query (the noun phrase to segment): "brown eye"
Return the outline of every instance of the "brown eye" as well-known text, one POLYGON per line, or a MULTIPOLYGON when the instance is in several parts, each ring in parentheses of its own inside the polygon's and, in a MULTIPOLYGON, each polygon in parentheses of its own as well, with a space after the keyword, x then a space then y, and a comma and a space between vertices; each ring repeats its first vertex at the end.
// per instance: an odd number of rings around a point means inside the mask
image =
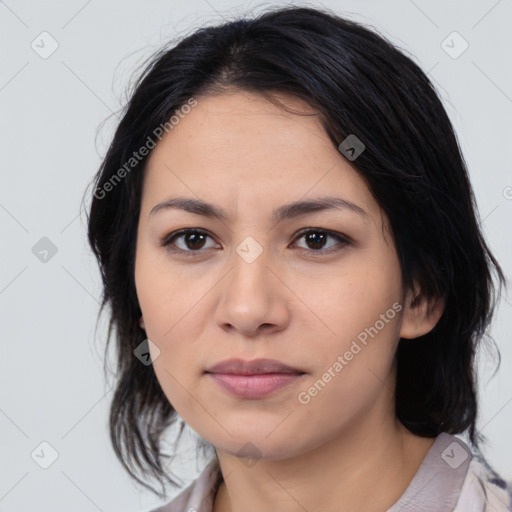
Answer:
POLYGON ((299 247, 299 249, 304 250, 316 256, 335 252, 339 250, 350 243, 347 237, 327 230, 313 228, 309 228, 300 232, 297 240, 304 239, 307 247, 299 247), (338 242, 326 248, 326 244, 329 239, 337 240, 338 242))
MULTIPOLYGON (((340 250, 345 246, 350 244, 350 240, 341 234, 326 230, 317 228, 308 228, 299 233, 295 240, 304 239, 306 246, 302 247, 298 246, 299 250, 313 256, 320 256, 336 252, 340 250), (329 240, 334 240, 336 243, 329 245, 329 240)), ((161 242, 161 246, 165 247, 172 252, 190 254, 190 255, 201 254, 204 250, 216 247, 216 245, 207 245, 208 239, 212 239, 210 235, 202 230, 192 229, 184 229, 166 236, 161 242)))
POLYGON ((161 244, 163 246, 173 250, 185 252, 200 252, 205 246, 207 239, 211 237, 205 232, 198 230, 183 230, 165 237, 161 244), (180 241, 179 245, 176 241, 180 241))
POLYGON ((329 236, 324 233, 320 232, 310 232, 304 235, 306 243, 310 248, 315 249, 322 249, 326 242, 329 236))

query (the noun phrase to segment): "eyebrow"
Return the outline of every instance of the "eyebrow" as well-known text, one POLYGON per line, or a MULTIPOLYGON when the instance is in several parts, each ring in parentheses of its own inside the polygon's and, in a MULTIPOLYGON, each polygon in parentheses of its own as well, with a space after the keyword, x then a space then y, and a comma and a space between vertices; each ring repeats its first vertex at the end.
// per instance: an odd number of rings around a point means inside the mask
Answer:
MULTIPOLYGON (((336 197, 320 197, 314 199, 294 202, 280 206, 272 212, 271 220, 276 223, 286 219, 291 219, 303 215, 320 211, 333 210, 333 209, 350 211, 367 218, 369 214, 359 206, 345 199, 336 197)), ((218 219, 224 222, 229 220, 229 215, 220 207, 199 199, 180 197, 176 197, 167 200, 154 206, 150 211, 149 216, 154 215, 155 213, 164 209, 171 208, 182 210, 198 215, 218 219)))

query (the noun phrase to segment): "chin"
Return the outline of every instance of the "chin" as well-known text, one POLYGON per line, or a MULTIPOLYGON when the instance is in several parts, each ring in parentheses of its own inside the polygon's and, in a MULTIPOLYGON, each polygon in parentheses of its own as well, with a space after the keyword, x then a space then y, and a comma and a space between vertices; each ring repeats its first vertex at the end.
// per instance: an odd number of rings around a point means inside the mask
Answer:
POLYGON ((284 460, 298 455, 308 449, 302 449, 302 445, 297 443, 297 440, 288 432, 283 431, 280 436, 275 435, 275 439, 273 432, 269 437, 268 432, 272 432, 272 427, 263 434, 256 435, 251 431, 244 434, 240 433, 236 436, 230 437, 216 443, 209 440, 210 443, 214 445, 217 450, 225 452, 235 457, 247 459, 248 465, 253 464, 258 460, 284 460))

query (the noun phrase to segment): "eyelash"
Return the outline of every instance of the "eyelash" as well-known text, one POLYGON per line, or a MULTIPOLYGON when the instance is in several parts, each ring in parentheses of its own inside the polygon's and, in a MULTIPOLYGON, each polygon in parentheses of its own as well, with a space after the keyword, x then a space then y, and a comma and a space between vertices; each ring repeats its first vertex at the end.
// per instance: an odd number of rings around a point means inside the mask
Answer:
MULTIPOLYGON (((296 241, 310 233, 319 233, 336 239, 340 242, 333 247, 328 249, 316 249, 299 248, 298 250, 302 252, 307 252, 311 256, 315 257, 328 255, 337 252, 347 245, 351 244, 350 239, 346 236, 340 234, 329 230, 318 228, 307 228, 298 232, 293 240, 296 241)), ((204 235, 212 238, 207 232, 200 229, 183 229, 165 236, 160 242, 161 246, 174 253, 180 253, 192 256, 199 255, 204 251, 200 249, 196 250, 184 250, 179 248, 171 247, 171 244, 177 239, 189 234, 195 234, 204 235)))

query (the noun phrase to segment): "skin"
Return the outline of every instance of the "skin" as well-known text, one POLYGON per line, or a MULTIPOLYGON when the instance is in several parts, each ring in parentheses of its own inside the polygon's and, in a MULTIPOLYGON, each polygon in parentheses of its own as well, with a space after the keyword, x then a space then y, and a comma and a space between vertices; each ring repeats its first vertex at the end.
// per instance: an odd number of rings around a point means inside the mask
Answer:
MULTIPOLYGON (((429 314, 423 298, 410 305, 421 290, 403 290, 399 263, 386 216, 358 173, 330 141, 317 116, 301 116, 288 113, 254 93, 231 91, 214 97, 199 97, 197 105, 159 142, 149 158, 143 190, 136 249, 135 283, 147 335, 154 345, 151 351, 155 371, 166 397, 189 426, 216 448, 224 479, 214 499, 214 512, 299 511, 383 511, 396 502, 406 489, 435 439, 413 435, 396 419, 394 411, 395 354, 399 338, 417 338, 434 328, 444 305, 435 301, 429 314), (203 372, 216 363, 234 357, 246 359, 273 358, 307 373, 290 385, 262 399, 235 398, 203 372), (298 402, 298 393, 311 387, 366 328, 373 325, 396 301, 403 307, 307 405, 298 402), (365 210, 365 217, 348 209, 320 211, 274 223, 269 218, 273 209, 290 202, 329 195, 344 198, 365 210), (168 207, 150 215, 153 206, 175 196, 203 199, 225 209, 230 219, 223 221, 168 207), (351 238, 349 245, 329 236, 323 246, 338 249, 332 254, 314 256, 323 245, 296 234, 304 228, 327 229, 351 238), (206 230, 209 236, 201 244, 184 236, 174 241, 175 253, 159 244, 161 239, 183 228, 206 230), (235 249, 250 235, 264 251, 250 264, 235 249), (248 441, 258 448, 259 457, 252 466, 236 454, 248 441)), ((294 109, 314 113, 307 104, 296 98, 279 94, 279 99, 294 109)))

